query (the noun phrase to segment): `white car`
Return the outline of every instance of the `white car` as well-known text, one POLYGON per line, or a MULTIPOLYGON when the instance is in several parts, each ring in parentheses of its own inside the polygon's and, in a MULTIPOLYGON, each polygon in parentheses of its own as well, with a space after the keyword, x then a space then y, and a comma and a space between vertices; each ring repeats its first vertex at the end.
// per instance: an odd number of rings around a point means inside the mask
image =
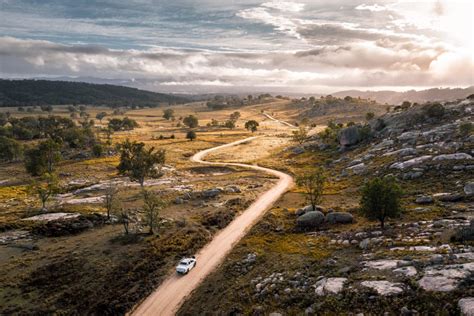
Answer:
POLYGON ((176 272, 180 274, 187 274, 191 269, 195 267, 197 262, 194 256, 193 257, 187 258, 183 258, 179 263, 176 268, 176 272))

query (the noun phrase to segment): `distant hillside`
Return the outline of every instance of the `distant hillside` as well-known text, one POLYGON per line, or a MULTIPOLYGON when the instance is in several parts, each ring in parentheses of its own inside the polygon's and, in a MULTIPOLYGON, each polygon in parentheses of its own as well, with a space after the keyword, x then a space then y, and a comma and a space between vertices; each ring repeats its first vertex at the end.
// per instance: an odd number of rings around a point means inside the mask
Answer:
POLYGON ((0 107, 11 106, 46 105, 77 104, 117 106, 158 106, 163 103, 168 104, 182 103, 189 102, 187 98, 167 94, 163 94, 140 90, 135 88, 104 84, 94 84, 78 82, 39 80, 6 80, 0 79, 0 107))
POLYGON ((459 99, 463 99, 474 93, 474 86, 466 88, 453 88, 455 89, 447 88, 437 88, 419 91, 411 90, 403 92, 389 91, 366 91, 350 90, 337 92, 332 94, 333 96, 340 97, 350 96, 353 97, 360 97, 366 99, 371 99, 383 104, 386 103, 395 105, 400 104, 404 101, 406 101, 422 103, 430 101, 449 101, 459 99))

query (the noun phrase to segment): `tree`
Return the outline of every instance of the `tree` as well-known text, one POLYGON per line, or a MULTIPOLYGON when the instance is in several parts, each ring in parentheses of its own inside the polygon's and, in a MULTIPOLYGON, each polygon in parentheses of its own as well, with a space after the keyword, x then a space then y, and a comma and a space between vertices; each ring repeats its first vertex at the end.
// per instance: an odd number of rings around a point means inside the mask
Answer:
POLYGON ((170 119, 174 118, 174 110, 172 109, 165 109, 163 112, 163 118, 165 118, 167 120, 172 120, 170 119))
POLYGON ((235 122, 231 120, 227 120, 224 124, 224 127, 231 129, 234 129, 235 127, 235 122))
POLYGON ((133 181, 138 181, 143 188, 145 178, 149 176, 160 176, 161 168, 165 162, 165 150, 155 150, 155 147, 145 148, 145 144, 141 142, 130 142, 127 138, 119 147, 121 153, 119 165, 117 167, 119 174, 128 176, 133 181), (154 167, 158 164, 158 168, 154 167))
POLYGON ((401 105, 401 107, 403 110, 407 110, 408 109, 412 106, 411 102, 407 101, 403 101, 401 105))
POLYGON ((366 121, 368 121, 372 120, 375 116, 376 115, 372 112, 367 112, 365 116, 366 121))
POLYGON ((45 112, 49 112, 49 113, 53 111, 53 107, 50 105, 43 105, 39 107, 41 108, 40 109, 45 112))
POLYGON ((198 126, 198 121, 197 117, 193 116, 194 115, 189 115, 183 119, 183 123, 190 128, 194 128, 198 126))
POLYGON ((366 183, 362 189, 362 195, 360 203, 360 208, 363 215, 370 219, 376 219, 380 221, 381 228, 383 229, 386 218, 392 218, 398 216, 401 211, 400 199, 402 194, 402 190, 396 182, 394 177, 375 178, 366 183))
POLYGON ((428 117, 436 119, 440 119, 444 116, 445 112, 445 108, 439 103, 434 103, 432 104, 428 104, 423 107, 424 112, 428 117))
POLYGON ((308 139, 308 133, 305 127, 298 127, 300 128, 296 131, 293 131, 292 134, 293 134, 292 138, 293 140, 301 145, 303 143, 308 139))
POLYGON ((245 128, 253 133, 253 132, 257 131, 257 126, 258 128, 259 124, 257 121, 253 120, 250 120, 245 123, 245 128))
POLYGON ((129 226, 131 218, 130 214, 130 210, 124 208, 120 208, 117 212, 116 215, 119 222, 123 224, 125 235, 128 235, 129 233, 129 226))
POLYGON ((306 198, 315 210, 317 205, 321 202, 325 181, 326 180, 322 168, 317 168, 312 172, 308 172, 302 175, 298 176, 296 181, 298 186, 302 187, 306 194, 306 198))
POLYGON ((235 123, 241 116, 240 112, 236 111, 231 114, 230 115, 230 121, 234 122, 235 123))
POLYGON ((24 161, 27 172, 34 176, 39 176, 47 173, 51 174, 54 170, 55 166, 61 159, 61 152, 60 154, 61 145, 53 140, 49 139, 44 141, 34 148, 28 149, 25 153, 25 161, 24 161))
POLYGON ((462 122, 459 126, 459 131, 462 136, 467 136, 473 133, 474 131, 474 124, 470 122, 462 122))
POLYGON ((132 130, 140 125, 134 120, 127 117, 126 116, 123 120, 116 118, 109 120, 108 127, 114 131, 128 130, 132 130))
POLYGON ((17 141, 13 139, 4 136, 0 136, 0 160, 4 161, 8 161, 8 162, 16 160, 22 156, 23 148, 21 144, 17 141))
POLYGON ((104 205, 106 209, 107 213, 107 219, 110 219, 110 214, 113 213, 115 208, 117 204, 117 200, 118 188, 113 183, 109 182, 106 187, 105 190, 105 194, 104 205))
POLYGON ((190 140, 191 141, 192 141, 197 138, 196 132, 191 130, 192 131, 188 131, 186 135, 186 138, 190 140))
POLYGON ((40 181, 33 180, 28 188, 28 192, 29 192, 38 196, 40 200, 42 207, 42 211, 46 211, 46 204, 48 200, 51 196, 59 191, 59 183, 56 175, 51 173, 47 173, 42 176, 40 181))
POLYGON ((145 216, 145 221, 149 229, 149 234, 155 234, 158 227, 159 221, 159 211, 164 207, 164 203, 159 197, 159 196, 148 190, 143 190, 142 195, 143 193, 143 198, 144 202, 143 209, 145 216))
POLYGON ((105 112, 100 112, 96 114, 96 120, 97 118, 100 122, 101 123, 102 123, 102 119, 107 116, 107 113, 105 112))

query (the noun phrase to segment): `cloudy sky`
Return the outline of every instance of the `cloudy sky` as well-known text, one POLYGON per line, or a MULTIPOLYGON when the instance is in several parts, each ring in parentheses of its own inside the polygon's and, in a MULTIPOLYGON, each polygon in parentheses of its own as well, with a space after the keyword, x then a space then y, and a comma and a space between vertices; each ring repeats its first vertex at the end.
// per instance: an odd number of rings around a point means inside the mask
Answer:
POLYGON ((0 0, 0 75, 4 78, 53 78, 70 77, 82 80, 120 83, 156 91, 197 93, 195 92, 248 91, 327 93, 347 89, 379 90, 384 89, 402 90, 414 88, 474 85, 473 19, 474 1, 468 0, 350 0, 300 0, 290 1, 268 0, 55 0, 0 0))

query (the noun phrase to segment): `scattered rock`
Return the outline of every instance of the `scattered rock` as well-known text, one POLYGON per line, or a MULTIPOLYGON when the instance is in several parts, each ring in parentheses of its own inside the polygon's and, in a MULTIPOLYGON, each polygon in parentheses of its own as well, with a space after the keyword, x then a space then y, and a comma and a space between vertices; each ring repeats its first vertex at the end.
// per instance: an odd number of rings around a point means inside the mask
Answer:
POLYGON ((420 204, 429 204, 433 203, 434 199, 430 196, 421 196, 417 198, 416 197, 415 203, 420 204))
POLYGON ((465 153, 455 153, 453 154, 446 154, 435 156, 433 159, 433 161, 456 160, 469 160, 474 158, 470 155, 465 153))
POLYGON ((467 196, 471 196, 474 195, 474 182, 471 182, 467 183, 464 187, 464 192, 467 196))
POLYGON ((399 268, 393 270, 394 273, 401 274, 407 277, 411 277, 416 275, 417 273, 417 271, 415 267, 411 266, 408 266, 399 268))
POLYGON ((427 291, 431 291, 446 292, 454 290, 459 284, 463 280, 470 276, 474 271, 474 262, 469 263, 453 265, 443 266, 429 267, 425 269, 424 276, 417 282, 423 289, 427 291))
POLYGON ((355 174, 358 175, 364 174, 367 170, 367 166, 363 163, 359 163, 359 164, 346 168, 346 170, 350 171, 355 174))
POLYGON ((424 163, 424 162, 432 159, 432 156, 430 155, 426 155, 424 156, 423 156, 411 159, 403 162, 399 162, 393 163, 389 168, 403 170, 413 166, 418 165, 424 163))
POLYGON ((292 153, 296 155, 303 154, 305 151, 306 150, 302 147, 295 147, 292 149, 292 153))
POLYGON ((386 296, 402 293, 404 291, 403 289, 403 285, 399 283, 392 283, 388 281, 365 281, 361 282, 362 287, 363 286, 375 290, 379 295, 386 296))
POLYGON ((461 312, 461 315, 466 316, 474 316, 474 297, 468 297, 466 298, 460 299, 458 302, 458 306, 461 312))
POLYGON ((202 197, 206 198, 210 198, 217 197, 221 192, 221 190, 217 188, 213 188, 215 189, 209 189, 201 192, 202 197))
POLYGON ((353 215, 347 212, 333 212, 326 215, 326 221, 331 224, 348 224, 353 222, 353 215))
POLYGON ((463 200, 463 195, 456 193, 454 193, 450 194, 440 195, 438 199, 443 202, 455 202, 463 200))
POLYGON ((360 137, 359 128, 356 126, 352 126, 345 128, 340 131, 338 136, 340 145, 343 147, 348 147, 356 144, 360 141, 360 137))
POLYGON ((337 294, 342 291, 344 284, 347 280, 347 278, 323 278, 316 283, 315 286, 316 287, 315 292, 317 295, 321 296, 329 294, 337 294))
POLYGON ((369 248, 370 246, 370 238, 367 238, 363 240, 359 243, 359 247, 363 250, 365 250, 369 248))

